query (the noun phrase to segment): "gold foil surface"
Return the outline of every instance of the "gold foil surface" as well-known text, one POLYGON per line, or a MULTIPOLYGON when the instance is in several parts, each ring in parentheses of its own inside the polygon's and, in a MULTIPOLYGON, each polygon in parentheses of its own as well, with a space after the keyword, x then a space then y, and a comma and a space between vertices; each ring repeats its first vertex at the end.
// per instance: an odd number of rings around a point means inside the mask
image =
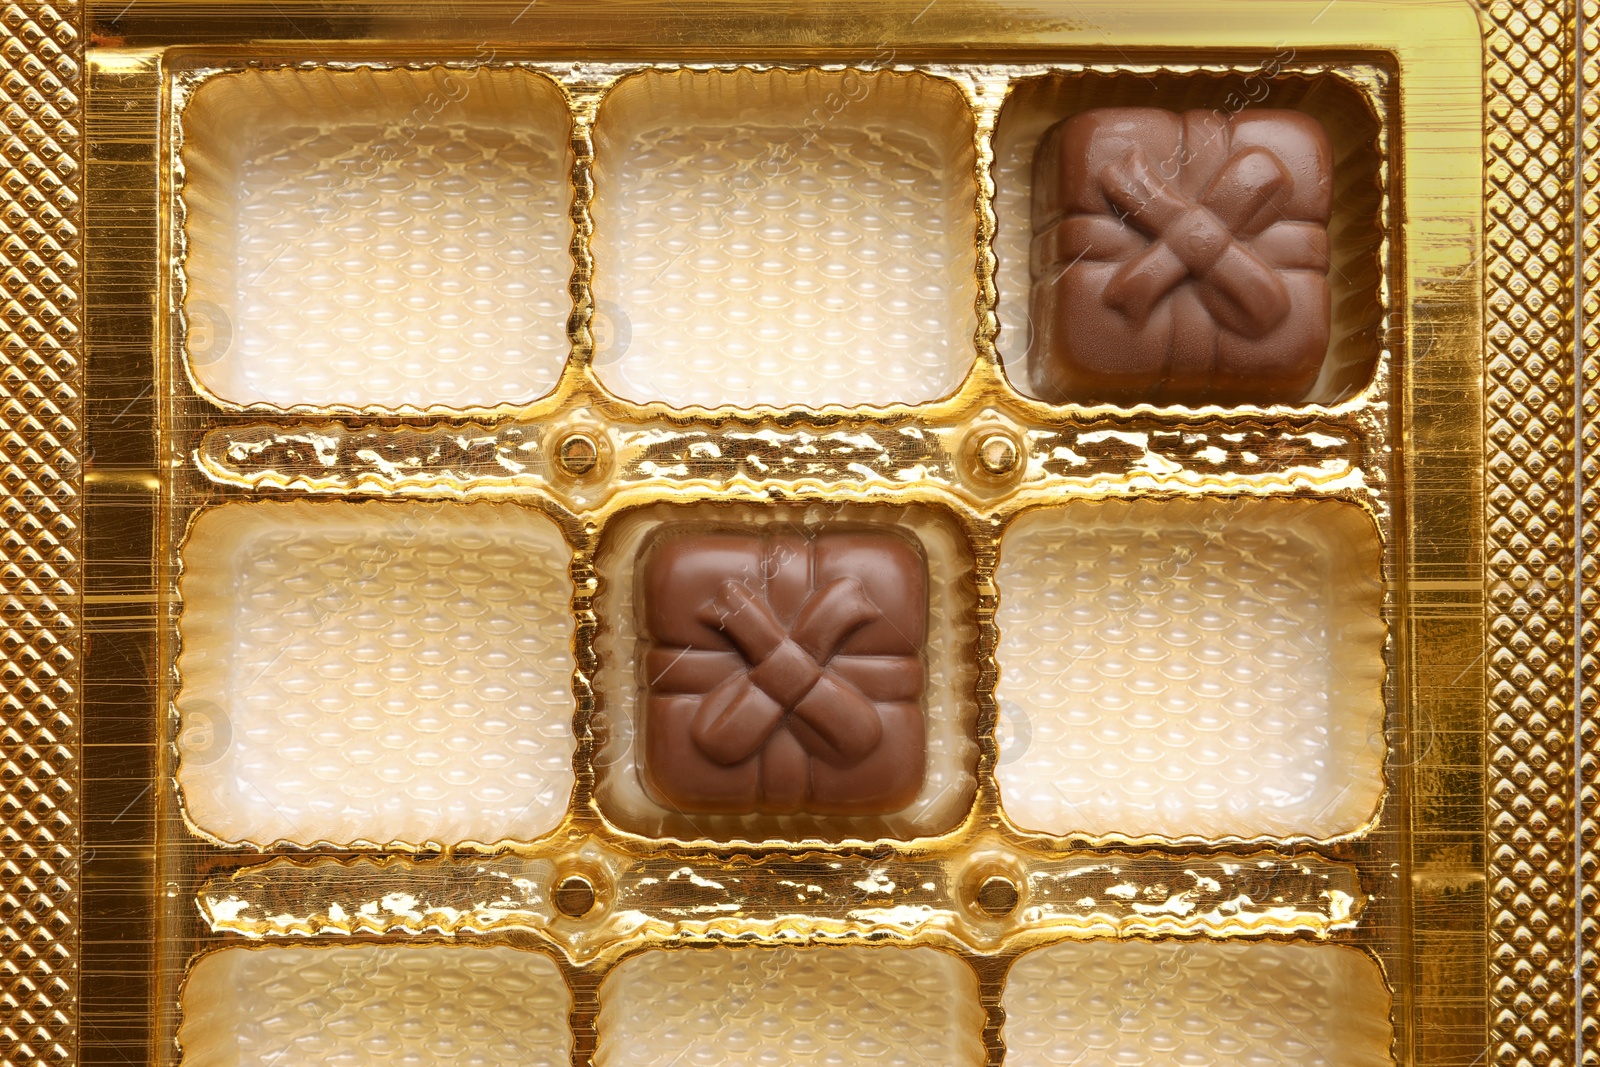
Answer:
MULTIPOLYGON (((1577 721, 1578 782, 1574 801, 1578 815, 1578 875, 1587 880, 1596 869, 1597 810, 1600 806, 1596 752, 1600 740, 1593 714, 1596 704, 1597 643, 1600 639, 1593 617, 1597 596, 1591 555, 1600 540, 1600 501, 1594 490, 1597 438, 1592 425, 1600 406, 1596 383, 1600 376, 1600 246, 1600 78, 1600 4, 1582 3, 1574 43, 1579 55, 1575 149, 1579 179, 1575 210, 1580 267, 1575 316, 1582 325, 1575 338, 1575 360, 1579 416, 1583 425, 1578 439, 1576 511, 1579 517, 1577 667, 1579 702, 1577 721)), ((1579 1041, 1583 1050, 1580 1060, 1586 1065, 1600 1061, 1594 1042, 1600 1037, 1600 985, 1600 956, 1595 947, 1600 931, 1600 897, 1587 887, 1576 900, 1577 916, 1579 1041)))
POLYGON ((82 119, 83 47, 78 3, 9 5, 0 15, 3 125, 7 149, 4 207, 0 219, 4 325, 0 325, 4 442, 0 449, 5 476, 3 571, 4 637, 3 759, 4 891, 6 904, 0 934, 1 1060, 18 1064, 71 1062, 77 1054, 79 1027, 79 935, 84 876, 81 824, 80 701, 83 642, 83 282, 82 265, 84 140, 82 119))
MULTIPOLYGON (((729 1019, 745 1019, 740 992, 796 985, 826 1002, 840 982, 905 981, 958 1003, 947 1057, 991 1064, 1056 1062, 1027 1013, 1057 1009, 1047 991, 1086 972, 1143 1003, 1115 970, 1119 945, 1192 991, 1226 987, 1232 954, 1261 945, 1283 989, 1368 988, 1345 1032, 1388 1043, 1386 1063, 1595 1063, 1593 600, 1595 310, 1572 283, 1597 276, 1594 5, 1313 2, 990 5, 892 3, 764 10, 737 4, 466 3, 446 13, 398 4, 118 2, 88 6, 21 3, 4 9, 6 341, 7 511, 5 1061, 184 1063, 236 1026, 265 1062, 289 1032, 194 998, 270 977, 284 1004, 339 1028, 439 951, 454 988, 526 988, 564 1037, 525 1054, 578 1064, 634 1061, 671 1043, 627 1045, 618 1018, 670 1033, 694 1022, 661 989, 694 988, 729 1019), (335 501, 512 502, 548 519, 571 550, 571 798, 542 834, 485 840, 250 838, 209 833, 185 800, 181 607, 183 548, 198 516, 232 505, 335 501), (1331 834, 1103 835, 1032 830, 1007 813, 1002 764, 1015 729, 1000 701, 996 576, 1010 524, 1043 508, 1142 500, 1342 502, 1373 526, 1381 551, 1383 797, 1368 820, 1331 834), (255 70, 298 78, 443 70, 532 73, 557 88, 569 115, 570 351, 546 394, 528 402, 389 409, 218 403, 193 372, 199 306, 189 302, 188 110, 209 81, 255 70), (953 522, 972 549, 975 799, 955 825, 917 836, 829 840, 655 838, 618 827, 596 797, 597 635, 605 604, 594 566, 609 527, 643 507, 927 507, 953 522), (1381 244, 1371 378, 1350 396, 1293 408, 1126 409, 1046 405, 1015 387, 996 347, 1007 293, 997 286, 996 131, 1020 85, 1123 73, 1173 85, 1192 78, 1335 79, 1378 118, 1381 244), (938 79, 971 113, 974 216, 973 360, 948 397, 917 405, 710 408, 621 399, 602 357, 616 330, 596 241, 595 194, 607 94, 630 75, 692 71, 883 71, 938 79), (1336 949, 1340 963, 1306 970, 1296 949, 1336 949)), ((1345 1062, 1285 1000, 1273 1025, 1308 1042, 1285 1062, 1345 1062)), ((516 1030, 518 1004, 470 998, 470 1026, 516 1030)), ((863 1058, 881 1034, 842 1007, 829 1024, 863 1058)), ((1222 1016, 1197 1010, 1214 1049, 1230 1048, 1222 1016)), ((908 1002, 905 1026, 945 1023, 908 1002)), ((1127 1039, 1146 1062, 1162 1062, 1162 1046, 1127 1039)), ((1057 1044, 1088 1040, 1063 1021, 1057 1044)))

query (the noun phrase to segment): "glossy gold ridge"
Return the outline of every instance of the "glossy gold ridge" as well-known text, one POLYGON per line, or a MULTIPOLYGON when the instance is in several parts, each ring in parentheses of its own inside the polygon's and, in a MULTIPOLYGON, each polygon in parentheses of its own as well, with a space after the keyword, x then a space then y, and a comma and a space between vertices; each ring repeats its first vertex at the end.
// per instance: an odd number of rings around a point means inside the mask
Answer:
POLYGON ((698 877, 678 859, 652 859, 629 864, 591 848, 582 854, 611 887, 606 900, 571 916, 554 901, 565 880, 550 861, 502 857, 426 867, 390 860, 357 860, 306 867, 281 859, 207 883, 197 902, 211 930, 266 940, 332 934, 426 934, 466 936, 518 930, 552 940, 576 963, 608 959, 652 943, 733 941, 755 936, 790 939, 798 933, 828 942, 928 941, 973 954, 1013 954, 1067 937, 1298 935, 1320 938, 1355 929, 1366 900, 1354 868, 1313 858, 1284 863, 1273 858, 1219 855, 1179 859, 1152 853, 1085 857, 1030 863, 1010 908, 976 907, 960 884, 966 868, 900 859, 864 862, 858 857, 805 853, 808 910, 837 914, 827 921, 797 922, 794 907, 771 901, 773 882, 795 875, 793 860, 736 859, 698 877))

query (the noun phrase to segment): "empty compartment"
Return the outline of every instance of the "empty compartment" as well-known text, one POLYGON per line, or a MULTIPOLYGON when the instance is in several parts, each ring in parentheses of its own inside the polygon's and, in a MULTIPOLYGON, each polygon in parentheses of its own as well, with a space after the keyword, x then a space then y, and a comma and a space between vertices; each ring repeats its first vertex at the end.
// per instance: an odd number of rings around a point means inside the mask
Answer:
POLYGON ((512 504, 270 502, 228 505, 199 514, 182 549, 179 774, 187 815, 201 830, 229 842, 450 843, 536 838, 560 823, 573 787, 571 553, 554 524, 537 512, 512 504))
MULTIPOLYGON (((1002 112, 995 134, 996 281, 999 325, 997 348, 1012 385, 1027 395, 1055 399, 1039 389, 1030 306, 1035 152, 1047 130, 1065 119, 1096 108, 1125 107, 1204 112, 1205 139, 1220 138, 1227 123, 1258 108, 1289 110, 1310 117, 1326 132, 1332 153, 1332 212, 1327 230, 1331 297, 1329 339, 1320 375, 1299 403, 1327 404, 1349 398, 1366 385, 1379 361, 1384 325, 1382 250, 1386 226, 1381 180, 1386 134, 1366 85, 1382 84, 1377 70, 1288 70, 1291 57, 1279 55, 1258 69, 1131 72, 1094 69, 1025 79, 1016 84, 1002 112)), ((1152 159, 1157 183, 1179 182, 1180 163, 1201 151, 1182 147, 1174 156, 1152 159)), ((1063 403, 1090 403, 1095 399, 1067 396, 1063 403)), ((1098 245, 1091 260, 1109 255, 1098 245)), ((1213 403, 1239 403, 1220 395, 1213 403)))
POLYGON ((502 947, 448 946, 408 947, 364 945, 332 948, 230 948, 204 956, 190 969, 182 993, 182 1021, 178 1034, 183 1067, 265 1067, 316 1064, 356 1067, 371 1065, 510 1067, 565 1067, 570 1061, 570 995, 557 965, 547 957, 502 947))
POLYGON ((1027 953, 1012 966, 1003 995, 1005 1067, 1060 1067, 1111 1063, 1122 1067, 1307 1067, 1386 1067, 1393 1062, 1390 998, 1378 966, 1359 952, 1338 945, 1097 941, 1064 943, 1027 953))
POLYGON ((1331 836, 1360 829, 1374 814, 1382 791, 1384 642, 1379 542, 1374 524, 1357 506, 1328 501, 1173 499, 1076 503, 1023 513, 1003 535, 997 572, 1001 727, 997 774, 1005 810, 1018 825, 1045 833, 1177 837, 1331 836))
POLYGON ((961 960, 929 948, 855 947, 780 948, 720 947, 707 950, 649 951, 623 961, 600 985, 595 1067, 741 1067, 771 1064, 881 1064, 885 1067, 976 1067, 986 1062, 982 1034, 985 1018, 976 977, 961 960))
POLYGON ((968 813, 975 791, 975 626, 971 552, 958 527, 931 509, 828 504, 815 506, 653 506, 621 515, 605 533, 598 556, 595 796, 604 815, 621 829, 642 835, 690 840, 838 840, 918 837, 949 831, 968 813))
POLYGON ((957 86, 925 75, 884 71, 650 71, 625 79, 604 99, 595 128, 594 287, 599 323, 595 367, 602 384, 625 399, 684 407, 874 405, 931 401, 955 391, 973 362, 976 295, 975 126, 968 104, 957 86))
POLYGON ((196 87, 180 113, 184 352, 195 383, 224 402, 240 405, 405 409, 484 407, 533 400, 554 387, 569 349, 565 325, 571 309, 570 114, 561 91, 542 75, 512 69, 301 68, 218 72, 196 87))

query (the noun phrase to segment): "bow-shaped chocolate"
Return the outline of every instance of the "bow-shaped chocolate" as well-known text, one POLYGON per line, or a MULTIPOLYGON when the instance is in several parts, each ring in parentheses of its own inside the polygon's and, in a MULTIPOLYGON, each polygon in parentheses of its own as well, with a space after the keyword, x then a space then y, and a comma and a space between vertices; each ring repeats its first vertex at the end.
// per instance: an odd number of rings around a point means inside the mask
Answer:
POLYGON ((1105 302, 1142 326, 1159 300, 1190 275, 1202 282, 1201 297, 1221 325, 1244 337, 1264 337, 1290 313, 1290 297, 1275 271, 1235 239, 1235 234, 1290 186, 1290 177, 1274 154, 1260 147, 1246 148, 1230 158, 1195 202, 1153 173, 1140 149, 1134 146, 1123 160, 1106 167, 1100 178, 1106 197, 1126 218, 1152 238, 1150 246, 1122 266, 1103 289, 1105 302))
POLYGON ((750 666, 749 671, 735 671, 705 695, 691 725, 691 738, 705 755, 724 766, 739 763, 755 754, 782 723, 809 752, 831 764, 847 768, 869 755, 880 742, 883 728, 873 703, 852 685, 829 672, 826 665, 853 632, 882 616, 856 579, 845 576, 812 593, 800 609, 792 628, 785 628, 765 602, 736 581, 726 581, 699 613, 701 620, 726 632, 750 666))

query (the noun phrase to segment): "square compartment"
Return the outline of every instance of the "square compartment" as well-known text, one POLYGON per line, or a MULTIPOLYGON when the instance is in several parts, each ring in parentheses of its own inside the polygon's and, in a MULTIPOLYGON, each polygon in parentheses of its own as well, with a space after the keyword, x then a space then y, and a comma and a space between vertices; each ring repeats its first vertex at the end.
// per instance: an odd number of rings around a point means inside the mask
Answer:
POLYGON ((691 841, 838 841, 927 836, 952 830, 970 810, 976 786, 975 619, 971 552, 956 524, 926 508, 891 508, 867 505, 771 506, 705 504, 691 507, 660 505, 624 514, 605 533, 596 559, 598 631, 596 635, 595 796, 602 813, 621 830, 641 835, 691 841), (659 538, 690 532, 770 533, 816 540, 827 529, 867 529, 905 539, 928 562, 928 606, 921 702, 926 761, 920 789, 905 808, 882 814, 731 814, 682 811, 659 798, 647 784, 646 693, 650 690, 649 641, 640 622, 644 560, 659 538))
POLYGON ((574 780, 570 549, 550 519, 513 504, 270 502, 227 505, 199 514, 182 549, 179 771, 186 814, 201 830, 225 841, 449 844, 535 838, 557 826, 566 811, 574 780))
POLYGON ((1332 215, 1328 231, 1331 247, 1331 339, 1321 375, 1302 403, 1331 404, 1355 395, 1371 380, 1383 343, 1384 322, 1382 249, 1386 226, 1381 178, 1386 131, 1360 81, 1376 82, 1380 76, 1374 68, 1355 68, 1349 77, 1335 70, 1296 72, 1282 56, 1273 59, 1280 71, 1159 70, 1135 72, 1094 69, 1023 79, 1012 89, 996 126, 994 163, 996 231, 997 350, 1014 389, 1036 397, 1031 378, 1030 258, 1034 154, 1045 130, 1068 117, 1097 107, 1153 107, 1177 111, 1201 109, 1235 113, 1245 106, 1294 110, 1316 119, 1328 132, 1333 152, 1334 178, 1332 215))
POLYGON ((1371 519, 1355 505, 1332 502, 1211 499, 1084 502, 1025 512, 1004 532, 996 576, 1000 721, 997 777, 1007 815, 1020 826, 1045 833, 1177 838, 1328 837, 1357 830, 1374 816, 1383 789, 1385 638, 1379 540, 1371 519))
POLYGON ((930 948, 862 947, 771 948, 719 947, 706 950, 649 951, 623 961, 600 985, 595 1067, 742 1067, 767 1064, 872 1064, 884 1067, 978 1067, 986 1061, 982 1037, 985 1017, 976 976, 961 960, 930 948))
POLYGON ((1340 945, 1094 941, 1062 943, 1025 954, 1011 968, 1003 995, 1005 1067, 1066 1067, 1093 1063, 1149 1067, 1305 1067, 1389 1067, 1393 1062, 1390 998, 1378 966, 1367 956, 1340 945))
POLYGON ((563 93, 545 76, 514 69, 251 69, 213 74, 195 88, 180 116, 184 350, 195 385, 228 405, 388 410, 462 409, 528 402, 553 389, 567 356, 572 257, 570 116, 563 93))
POLYGON ((861 524, 826 523, 801 531, 774 524, 754 528, 670 525, 660 529, 639 556, 636 619, 641 631, 643 702, 640 767, 648 793, 661 804, 688 814, 868 816, 898 813, 921 793, 927 768, 924 693, 929 570, 920 542, 895 530, 861 524))
POLYGON ((922 74, 850 71, 648 71, 625 79, 603 101, 595 127, 594 284, 598 323, 595 368, 601 383, 623 399, 682 407, 872 405, 929 402, 954 392, 975 360, 976 296, 975 124, 963 93, 953 84, 922 74))
POLYGON ((351 1067, 404 1064, 408 1067, 565 1067, 569 1063, 571 998, 559 967, 548 957, 503 947, 362 945, 345 947, 229 948, 205 956, 193 965, 182 990, 182 1021, 178 1034, 183 1067, 267 1067, 315 1063, 351 1067))

